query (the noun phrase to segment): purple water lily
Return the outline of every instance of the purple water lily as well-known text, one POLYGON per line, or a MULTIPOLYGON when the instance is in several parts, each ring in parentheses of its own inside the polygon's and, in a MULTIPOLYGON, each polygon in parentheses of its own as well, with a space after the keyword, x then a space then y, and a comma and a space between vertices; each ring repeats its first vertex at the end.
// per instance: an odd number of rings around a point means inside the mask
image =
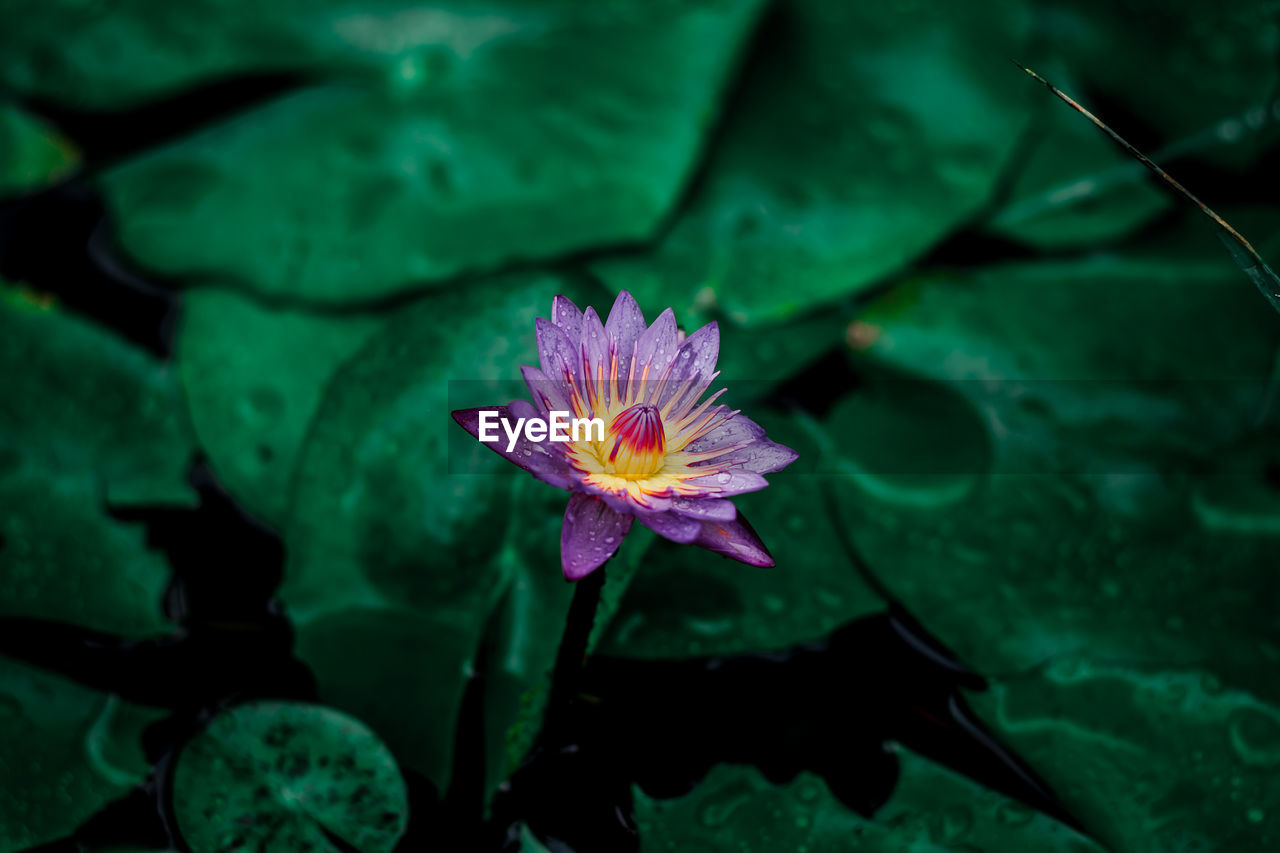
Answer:
POLYGON ((714 379, 719 346, 719 327, 714 321, 684 339, 669 307, 648 327, 636 300, 626 291, 619 294, 605 324, 591 307, 584 312, 563 295, 554 298, 550 320, 538 318, 535 325, 541 368, 522 367, 533 401, 517 400, 504 406, 453 411, 454 420, 497 452, 544 482, 573 492, 566 509, 561 536, 562 566, 566 579, 577 580, 591 573, 614 554, 635 519, 669 540, 699 546, 754 566, 773 566, 771 554, 728 498, 767 487, 763 474, 781 470, 798 457, 794 450, 768 440, 760 425, 716 402, 724 390, 701 399, 714 379), (574 440, 532 440, 527 433, 510 430, 511 441, 481 436, 483 412, 510 424, 535 420, 551 424, 553 412, 575 419, 600 419, 596 429, 573 435, 574 440))

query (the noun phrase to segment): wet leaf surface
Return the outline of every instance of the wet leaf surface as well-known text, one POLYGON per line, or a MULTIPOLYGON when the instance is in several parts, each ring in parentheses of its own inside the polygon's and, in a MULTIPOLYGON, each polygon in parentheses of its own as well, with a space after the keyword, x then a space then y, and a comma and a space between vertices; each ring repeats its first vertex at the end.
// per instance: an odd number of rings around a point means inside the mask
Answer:
POLYGON ((770 785, 753 767, 718 766, 694 792, 676 800, 656 800, 636 791, 637 822, 644 852, 674 850, 703 853, 728 849, 755 851, 793 850, 822 853, 851 850, 886 851, 913 850, 1055 851, 1085 853, 1102 849, 1072 830, 1009 799, 993 793, 908 752, 901 752, 902 776, 890 802, 871 820, 861 817, 834 799, 821 780, 806 774, 783 786, 770 785))
MULTIPOLYGON (((1054 0, 1036 6, 1037 46, 1026 60, 1063 89, 1075 92, 1119 132, 1139 143, 1159 164, 1176 170, 1207 161, 1243 173, 1277 140, 1275 55, 1280 38, 1273 12, 1264 2, 1237 3, 1209 9, 1200 4, 1105 3, 1092 0, 1054 0), (1177 43, 1176 58, 1161 46, 1177 43), (1145 26, 1135 30, 1133 23, 1141 18, 1145 26)), ((1059 104, 1043 103, 1028 141, 1027 160, 1013 177, 1007 197, 993 213, 988 229, 1045 250, 1088 246, 1127 235, 1173 205, 1173 196, 1081 118, 1059 104)), ((1200 194, 1215 197, 1215 187, 1203 186, 1200 194)))
MULTIPOLYGON (((549 567, 558 566, 560 529, 566 496, 532 481, 517 487, 517 499, 525 509, 524 520, 511 528, 508 551, 521 557, 512 561, 511 581, 488 637, 485 677, 485 796, 490 799, 521 765, 542 736, 552 701, 553 672, 575 588, 549 567)), ((622 604, 629 598, 634 581, 648 570, 657 536, 646 529, 633 527, 617 554, 606 565, 606 578, 587 645, 590 655, 602 650, 622 604)))
POLYGON ((220 479, 243 504, 262 519, 278 527, 286 520, 299 450, 329 378, 377 329, 384 319, 376 314, 328 315, 269 308, 229 290, 196 289, 185 296, 177 349, 179 366, 195 429, 220 479))
MULTIPOLYGON (((1010 182, 1006 198, 996 207, 984 227, 988 231, 1048 251, 1091 246, 1128 235, 1177 204, 1168 192, 1156 185, 1144 168, 1126 155, 1088 123, 1063 106, 1047 99, 1038 108, 1025 159, 1010 182)), ((1060 85, 1071 85, 1064 79, 1060 85)))
MULTIPOLYGON (((276 299, 331 303, 369 302, 465 273, 486 272, 514 262, 550 259, 586 248, 640 240, 651 235, 686 183, 758 5, 754 0, 709 0, 694 5, 637 3, 511 7, 504 18, 491 10, 436 24, 464 43, 406 52, 383 85, 330 84, 304 88, 127 163, 106 176, 103 185, 123 248, 142 266, 167 276, 216 276, 276 299)), ((393 23, 379 18, 377 39, 403 40, 393 23)))
MULTIPOLYGON (((505 403, 528 392, 514 378, 520 364, 537 364, 533 318, 546 315, 557 292, 608 310, 599 292, 558 276, 511 275, 465 291, 427 297, 401 310, 336 374, 321 405, 302 453, 293 517, 286 538, 293 545, 282 595, 299 629, 299 655, 315 669, 323 700, 360 714, 388 743, 399 758, 444 789, 448 783, 460 703, 495 608, 502 608, 486 665, 492 682, 486 729, 492 785, 507 765, 506 730, 522 716, 522 694, 542 681, 552 662, 572 589, 561 577, 558 533, 567 494, 533 480, 436 414, 464 406, 505 403), (395 684, 420 684, 417 702, 385 703, 376 698, 395 684), (367 666, 371 654, 382 662, 375 672, 367 666)), ((639 558, 648 540, 639 535, 629 539, 617 561, 623 566, 639 558)))
POLYGON ((5 287, 0 293, 0 368, 9 383, 0 408, 0 577, 0 613, 75 623, 99 630, 138 635, 166 629, 160 601, 170 571, 163 558, 147 549, 143 530, 114 519, 108 506, 143 501, 186 503, 193 499, 184 477, 193 446, 176 382, 163 365, 111 335, 61 311, 32 290, 5 287))
POLYGON ((235 707, 215 717, 179 754, 174 776, 174 808, 183 838, 195 853, 236 850, 267 851, 280 849, 372 853, 389 853, 405 830, 408 817, 407 794, 395 760, 379 739, 359 721, 324 707, 291 703, 262 702, 235 707))
MULTIPOLYGON (((1280 257, 1273 199, 1279 35, 1274 2, 1006 0, 987 5, 748 0, 452 3, 279 2, 264 6, 22 3, 0 34, 0 113, 0 271, 16 282, 0 299, 0 636, 6 653, 51 670, 0 660, 0 849, 163 845, 165 830, 142 756, 157 764, 191 849, 430 849, 721 850, 1264 851, 1277 847, 1280 626, 1273 564, 1280 522, 1280 327, 1200 219, 1184 217, 1091 127, 1005 61, 1027 62, 1070 89, 1249 235, 1264 259, 1280 257), (522 397, 515 367, 535 360, 532 323, 559 291, 604 310, 624 286, 651 315, 671 304, 686 332, 719 320, 728 397, 802 458, 737 504, 774 553, 778 567, 759 570, 634 531, 609 567, 588 668, 570 680, 552 676, 573 591, 558 571, 563 494, 518 472, 450 422, 448 410, 522 397), (172 709, 165 720, 59 675, 172 709), (242 703, 248 696, 310 701, 328 707, 242 703), (180 292, 185 310, 176 343, 167 320, 180 292)), ((1280 292, 1266 263, 1245 252, 1239 266, 1268 296, 1280 292)))
MULTIPOLYGON (((1233 653, 1249 669, 1247 675, 1214 661, 1176 660, 1167 665, 1135 665, 1112 660, 1092 651, 1058 657, 1033 671, 1003 679, 977 705, 1011 746, 1040 768, 1080 819, 1111 849, 1125 851, 1200 850, 1269 850, 1277 841, 1275 805, 1280 797, 1275 767, 1280 763, 1280 704, 1263 673, 1274 667, 1275 649, 1253 649, 1242 643, 1233 653)), ((1237 615, 1247 609, 1237 603, 1237 615)))
POLYGON ((29 466, 50 473, 71 473, 87 476, 103 498, 114 504, 190 502, 192 496, 184 480, 193 445, 180 391, 172 373, 162 364, 105 330, 58 310, 46 296, 21 287, 0 289, 0 316, 6 332, 0 338, 0 366, 8 382, 0 411, 0 458, 6 460, 0 467, 9 473, 29 466))
POLYGON ((1153 0, 1113 3, 1102 0, 1051 0, 1038 8, 1038 27, 1053 34, 1046 52, 1072 70, 1086 90, 1098 92, 1116 105, 1116 109, 1145 124, 1166 143, 1206 130, 1205 117, 1243 116, 1276 96, 1274 88, 1280 75, 1275 59, 1280 43, 1280 23, 1265 0, 1208 6, 1194 2, 1160 3, 1153 0))
POLYGON ((601 649, 607 654, 646 659, 739 654, 777 649, 819 639, 843 623, 882 609, 886 603, 873 592, 850 563, 841 538, 832 525, 821 486, 822 450, 785 413, 751 410, 752 418, 767 429, 769 437, 797 450, 801 457, 785 471, 769 475, 769 488, 733 499, 740 512, 768 545, 777 565, 767 569, 745 565, 703 550, 658 540, 647 556, 644 570, 638 573, 601 649))
POLYGON ((1274 797, 1260 778, 1253 782, 1231 746, 1231 719, 1244 706, 1263 723, 1277 713, 1271 638, 1280 627, 1275 618, 1274 537, 1255 519, 1274 508, 1257 445, 1274 442, 1275 428, 1257 420, 1269 386, 1280 327, 1212 243, 1188 240, 1059 262, 1042 261, 921 280, 890 294, 860 318, 862 350, 851 363, 869 381, 834 407, 826 419, 827 449, 844 475, 839 495, 843 516, 881 581, 967 662, 1000 681, 995 695, 981 703, 995 732, 1046 774, 1072 813, 1115 850, 1157 850, 1232 841, 1236 849, 1266 849, 1267 827, 1246 815, 1274 797), (922 410, 954 413, 914 432, 904 427, 929 422, 922 410), (1200 693, 1202 681, 1221 685, 1221 697, 1200 693), (924 453, 925 469, 910 467, 924 453), (889 434, 901 442, 874 443, 889 434))
POLYGON ((140 731, 158 714, 124 703, 116 698, 80 686, 54 675, 0 656, 0 777, 5 778, 5 796, 0 798, 0 850, 20 850, 65 836, 107 803, 123 795, 144 779, 149 769, 140 747, 140 731))
POLYGON ((699 302, 720 305, 732 320, 755 323, 783 318, 866 287, 900 268, 975 214, 987 200, 1028 119, 1026 94, 993 57, 1020 53, 1030 32, 1030 17, 1024 3, 1004 2, 980 10, 959 4, 832 4, 802 0, 778 4, 767 36, 742 82, 750 97, 730 110, 723 136, 691 201, 650 256, 605 258, 593 266, 612 286, 630 290, 644 304, 673 305, 681 317, 699 302))
POLYGON ((14 105, 0 101, 0 198, 23 194, 49 185, 65 177, 75 169, 79 158, 75 148, 48 125, 14 105))
POLYGON ((84 477, 51 474, 37 470, 0 471, 0 572, 0 616, 39 618, 75 624, 98 630, 137 636, 170 629, 160 604, 171 572, 162 555, 148 550, 142 528, 118 522, 101 505, 101 493, 84 477))

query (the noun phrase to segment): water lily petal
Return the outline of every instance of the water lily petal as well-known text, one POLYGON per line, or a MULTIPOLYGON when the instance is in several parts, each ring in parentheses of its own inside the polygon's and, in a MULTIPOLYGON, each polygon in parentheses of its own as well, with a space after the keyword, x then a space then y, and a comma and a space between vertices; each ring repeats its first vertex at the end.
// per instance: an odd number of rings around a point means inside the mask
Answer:
POLYGON ((553 300, 551 315, 551 321, 565 331, 570 341, 577 342, 581 336, 581 328, 583 313, 570 298, 562 295, 556 295, 553 300))
POLYGON ((700 487, 712 496, 721 498, 761 490, 769 484, 759 473, 740 468, 729 468, 704 476, 684 481, 688 484, 700 487))
POLYGON ((537 409, 530 401, 522 399, 515 399, 506 407, 510 416, 519 419, 540 418, 541 416, 537 409))
MULTIPOLYGON (((562 562, 566 576, 575 580, 590 573, 612 555, 635 518, 668 540, 698 545, 748 563, 772 565, 772 559, 728 498, 767 487, 763 474, 780 470, 798 458, 794 450, 766 439, 764 429, 717 400, 724 391, 702 398, 715 379, 720 340, 718 323, 709 323, 686 338, 678 329, 673 309, 667 308, 646 328, 642 309, 628 292, 619 293, 605 323, 592 306, 581 310, 565 296, 554 299, 550 318, 535 321, 541 367, 525 366, 521 371, 533 402, 522 400, 495 409, 495 424, 519 418, 550 419, 551 412, 568 411, 572 417, 598 417, 605 421, 605 438, 561 443, 528 441, 522 432, 513 442, 502 428, 494 431, 491 449, 545 481, 573 492, 562 529, 562 562), (619 442, 627 443, 627 454, 615 453, 619 442), (631 378, 645 387, 628 387, 631 378)), ((454 412, 455 419, 478 438, 480 409, 454 412)))
POLYGON ((539 415, 545 418, 551 410, 560 411, 572 411, 562 383, 548 378, 542 371, 530 366, 521 366, 521 372, 532 398, 538 409, 539 415))
MULTIPOLYGON (((575 473, 563 453, 553 443, 528 441, 522 429, 512 448, 508 451, 509 438, 500 423, 495 430, 490 430, 489 434, 499 436, 497 441, 481 443, 511 462, 528 471, 541 480, 558 488, 569 489, 576 480, 575 473)), ((514 421, 519 418, 541 417, 534 406, 526 400, 516 400, 509 406, 492 406, 452 411, 452 418, 474 436, 479 439, 479 416, 481 412, 497 412, 498 421, 514 421)))
POLYGON ((677 497, 672 500, 672 510, 681 515, 698 520, 711 521, 733 521, 737 515, 736 507, 732 501, 716 498, 699 498, 677 497))
POLYGON ((799 454, 789 447, 761 438, 746 446, 734 450, 701 464, 710 467, 719 467, 736 466, 760 474, 778 471, 795 461, 799 454))
POLYGON ((610 341, 611 352, 617 355, 618 363, 618 382, 620 392, 625 393, 633 352, 640 337, 646 330, 646 325, 642 311, 634 298, 628 291, 621 291, 615 301, 604 327, 610 341))
POLYGON ((575 342, 571 341, 562 328, 543 318, 535 318, 535 329, 541 370, 544 375, 561 386, 562 393, 571 396, 571 387, 581 370, 579 352, 575 342))
POLYGON ((729 522, 703 522, 698 536, 692 544, 747 564, 766 568, 774 566, 774 561, 764 544, 744 517, 740 515, 736 520, 729 522))
POLYGON ((673 498, 657 495, 643 494, 641 497, 642 503, 638 503, 635 498, 626 493, 619 494, 589 482, 581 482, 576 485, 576 489, 603 499, 607 503, 616 510, 625 514, 635 514, 638 510, 652 513, 665 512, 673 509, 673 498))
POLYGON ((644 512, 636 517, 644 525, 665 538, 681 544, 687 544, 693 542, 699 535, 701 528, 701 523, 693 519, 687 518, 673 512, 652 514, 644 512))
POLYGON ((584 313, 582 328, 580 338, 580 349, 584 384, 589 387, 602 375, 607 376, 608 337, 603 325, 594 309, 589 306, 584 313))
POLYGON ((748 440, 758 439, 765 435, 765 430, 747 417, 739 414, 721 423, 706 434, 691 442, 685 449, 692 452, 704 452, 730 447, 748 440))
POLYGON ((572 582, 581 579, 599 567, 614 554, 632 525, 632 516, 616 512, 603 501, 591 495, 575 492, 571 497, 566 508, 561 535, 562 566, 565 577, 572 582))
POLYGON ((717 360, 720 341, 718 324, 713 321, 694 332, 679 347, 671 373, 656 402, 660 408, 673 398, 681 398, 681 402, 694 403, 709 382, 717 360))
POLYGON ((636 359, 636 376, 642 375, 643 367, 648 367, 646 384, 643 390, 646 396, 656 390, 658 381, 667 367, 675 359, 678 349, 678 328, 672 308, 665 309, 649 328, 641 335, 637 344, 636 359))

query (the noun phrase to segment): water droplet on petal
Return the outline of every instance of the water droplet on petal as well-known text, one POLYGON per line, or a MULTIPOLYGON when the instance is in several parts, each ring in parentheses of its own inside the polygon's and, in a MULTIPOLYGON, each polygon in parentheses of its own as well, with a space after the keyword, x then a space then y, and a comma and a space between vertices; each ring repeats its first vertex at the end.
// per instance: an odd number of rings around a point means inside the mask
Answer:
POLYGON ((730 474, 726 472, 722 472, 717 475, 716 479, 718 483, 723 484, 729 483, 732 478, 730 474))
POLYGON ((607 536, 603 539, 605 543, 612 543, 615 541, 615 537, 611 536, 607 536))

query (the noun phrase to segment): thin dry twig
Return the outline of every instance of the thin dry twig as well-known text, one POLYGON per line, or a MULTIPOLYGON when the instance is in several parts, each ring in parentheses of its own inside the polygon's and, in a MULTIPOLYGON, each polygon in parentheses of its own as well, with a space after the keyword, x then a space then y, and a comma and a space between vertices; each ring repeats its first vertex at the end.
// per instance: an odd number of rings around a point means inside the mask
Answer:
POLYGON ((1143 164, 1186 201, 1195 206, 1218 226, 1218 234, 1236 261, 1277 311, 1280 311, 1280 278, 1269 267, 1245 237, 1157 164, 1128 142, 1092 113, 1033 70, 1015 62, 1016 66, 1047 88, 1055 95, 1089 120, 1131 156, 1143 164))

